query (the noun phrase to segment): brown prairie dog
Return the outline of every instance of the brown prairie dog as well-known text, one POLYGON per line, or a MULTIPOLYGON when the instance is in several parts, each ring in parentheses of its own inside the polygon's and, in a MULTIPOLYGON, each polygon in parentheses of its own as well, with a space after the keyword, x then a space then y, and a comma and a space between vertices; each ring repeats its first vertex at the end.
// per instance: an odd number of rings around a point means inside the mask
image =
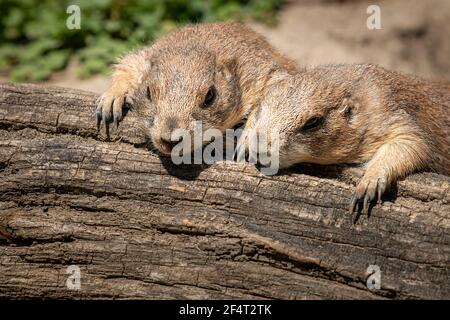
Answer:
POLYGON ((111 86, 99 99, 97 110, 97 121, 99 126, 102 119, 106 124, 113 119, 116 124, 122 117, 122 106, 125 100, 131 101, 142 121, 142 127, 160 153, 169 156, 174 144, 171 140, 171 134, 174 129, 185 129, 192 132, 193 121, 198 120, 202 121, 203 131, 213 127, 223 131, 241 122, 258 103, 270 78, 278 72, 296 73, 295 65, 269 45, 259 34, 238 23, 212 23, 187 26, 160 38, 149 47, 126 55, 115 65, 111 86))
POLYGON ((304 162, 322 164, 357 163, 365 165, 365 173, 357 186, 350 205, 350 212, 353 213, 359 202, 363 201, 363 212, 368 212, 370 202, 377 196, 379 201, 387 186, 392 182, 413 172, 420 170, 429 170, 450 175, 449 137, 450 117, 450 83, 445 81, 427 81, 411 76, 389 71, 378 66, 366 64, 354 65, 331 65, 312 68, 296 76, 281 76, 270 85, 260 107, 250 117, 246 125, 246 134, 253 131, 266 136, 266 140, 270 141, 270 135, 274 132, 279 133, 279 159, 280 167, 288 167, 296 163, 304 162))

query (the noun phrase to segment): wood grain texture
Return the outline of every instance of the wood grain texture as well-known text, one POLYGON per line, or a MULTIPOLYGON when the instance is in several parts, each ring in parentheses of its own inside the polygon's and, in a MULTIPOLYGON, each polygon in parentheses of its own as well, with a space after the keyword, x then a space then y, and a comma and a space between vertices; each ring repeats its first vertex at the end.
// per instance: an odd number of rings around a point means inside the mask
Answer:
POLYGON ((416 174, 399 183, 384 199, 384 204, 373 206, 370 216, 360 216, 356 223, 347 213, 349 197, 362 171, 352 168, 300 166, 272 177, 264 176, 250 164, 218 163, 211 166, 175 166, 145 148, 145 140, 136 128, 139 120, 130 112, 109 141, 96 131, 94 116, 95 95, 87 92, 30 85, 0 84, 0 298, 117 298, 278 299, 367 299, 450 298, 450 218, 450 178, 432 173, 416 174), (366 268, 374 264, 381 268, 381 289, 371 291, 366 288, 366 268), (81 270, 81 290, 67 290, 66 267, 77 264, 81 270))

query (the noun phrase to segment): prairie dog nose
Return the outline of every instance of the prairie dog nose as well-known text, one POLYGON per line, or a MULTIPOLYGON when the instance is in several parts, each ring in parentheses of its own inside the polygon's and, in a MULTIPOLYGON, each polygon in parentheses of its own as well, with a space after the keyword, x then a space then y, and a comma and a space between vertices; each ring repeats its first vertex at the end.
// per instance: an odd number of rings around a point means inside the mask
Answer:
POLYGON ((174 117, 168 117, 163 123, 163 125, 161 129, 161 140, 165 142, 166 143, 170 144, 173 142, 177 143, 182 139, 172 139, 172 135, 175 130, 176 130, 178 126, 178 122, 176 118, 174 117), (172 141, 175 140, 177 141, 172 141))
POLYGON ((165 135, 161 135, 160 139, 162 143, 168 146, 172 147, 176 145, 177 144, 182 141, 182 137, 181 136, 174 139, 171 139, 171 134, 167 134, 165 135))

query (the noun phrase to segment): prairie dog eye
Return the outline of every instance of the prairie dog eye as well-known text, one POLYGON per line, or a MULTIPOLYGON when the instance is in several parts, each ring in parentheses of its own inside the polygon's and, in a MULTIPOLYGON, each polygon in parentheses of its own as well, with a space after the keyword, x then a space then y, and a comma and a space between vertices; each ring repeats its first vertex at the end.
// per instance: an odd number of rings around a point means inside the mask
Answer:
POLYGON ((316 130, 320 128, 322 125, 324 121, 324 118, 319 116, 314 116, 307 120, 306 122, 301 129, 301 131, 306 132, 311 132, 316 130))
POLYGON ((147 99, 151 101, 152 99, 150 89, 150 87, 147 87, 146 94, 147 99))
POLYGON ((208 91, 205 97, 202 107, 205 108, 209 107, 215 102, 216 96, 217 95, 216 90, 214 86, 211 86, 208 91))

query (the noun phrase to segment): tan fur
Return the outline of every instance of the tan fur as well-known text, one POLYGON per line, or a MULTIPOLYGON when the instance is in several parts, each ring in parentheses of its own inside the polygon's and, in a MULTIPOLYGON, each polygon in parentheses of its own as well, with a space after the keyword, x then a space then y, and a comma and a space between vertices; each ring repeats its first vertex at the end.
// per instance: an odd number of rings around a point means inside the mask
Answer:
POLYGON ((422 170, 430 170, 450 175, 449 137, 450 115, 450 83, 443 81, 428 81, 386 70, 380 67, 368 64, 340 65, 318 66, 296 76, 280 76, 268 88, 260 109, 255 111, 250 117, 245 130, 245 136, 252 130, 263 133, 270 139, 272 129, 279 133, 280 145, 280 167, 287 167, 295 163, 304 162, 323 164, 360 163, 365 165, 366 171, 358 185, 350 209, 351 213, 359 200, 364 201, 364 211, 368 210, 369 202, 374 199, 376 194, 380 197, 390 183, 415 171, 422 170), (321 116, 324 120, 323 125, 312 131, 301 131, 302 126, 313 116, 321 116))
POLYGON ((142 126, 151 138, 156 148, 163 154, 170 155, 170 147, 162 142, 162 138, 167 139, 175 128, 192 130, 192 120, 202 120, 203 129, 216 128, 223 131, 236 125, 257 105, 265 89, 267 81, 278 71, 293 73, 297 71, 295 65, 269 45, 259 34, 238 23, 214 23, 187 26, 157 40, 151 46, 125 56, 116 64, 110 89, 100 98, 97 115, 107 122, 112 116, 119 121, 122 116, 121 109, 125 97, 131 98, 143 121, 142 126), (200 108, 208 90, 213 84, 217 90, 217 102, 209 108, 200 108), (151 101, 146 98, 146 87, 150 87, 151 101))

